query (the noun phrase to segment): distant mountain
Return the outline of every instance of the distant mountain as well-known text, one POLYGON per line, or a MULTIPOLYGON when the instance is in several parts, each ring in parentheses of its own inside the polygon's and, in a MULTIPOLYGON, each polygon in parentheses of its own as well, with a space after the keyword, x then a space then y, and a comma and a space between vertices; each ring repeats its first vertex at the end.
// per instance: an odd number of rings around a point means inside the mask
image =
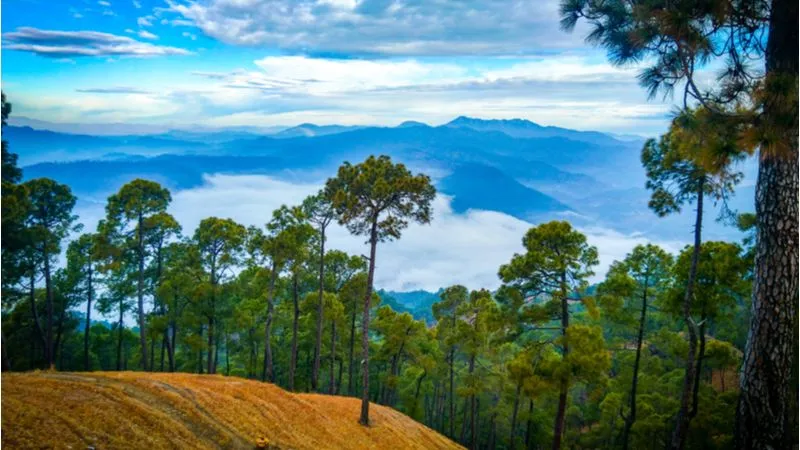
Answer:
POLYGON ((121 153, 141 155, 156 155, 166 153, 175 153, 192 152, 208 149, 208 144, 201 142, 193 142, 167 138, 158 135, 100 136, 62 133, 46 130, 40 130, 29 127, 5 126, 3 130, 3 139, 8 141, 11 151, 18 154, 21 166, 44 161, 65 161, 94 158, 107 153, 121 153))
POLYGON ((453 195, 452 207, 456 212, 460 213, 470 209, 476 209, 500 211, 523 220, 531 220, 541 214, 572 211, 570 207, 549 196, 531 188, 526 187, 497 169, 489 166, 476 164, 465 164, 457 167, 451 174, 440 181, 438 186, 441 191, 447 194, 453 195))
POLYGON ((543 126, 527 120, 521 119, 499 120, 486 120, 461 116, 443 126, 469 128, 481 131, 498 131, 517 138, 539 138, 558 137, 600 145, 618 145, 620 141, 607 134, 591 131, 580 131, 551 126, 543 126))
POLYGON ((330 135, 363 128, 359 126, 346 126, 334 125, 320 126, 308 123, 300 125, 283 130, 272 135, 275 138, 311 137, 330 135))
POLYGON ((430 325, 435 321, 433 316, 432 305, 439 300, 439 294, 421 290, 405 292, 387 291, 381 289, 376 292, 382 300, 382 304, 386 304, 392 307, 396 311, 401 313, 408 312, 413 317, 418 320, 423 320, 430 325))
POLYGON ((405 121, 398 125, 397 128, 418 127, 416 126, 423 127, 430 127, 429 125, 422 122, 414 121, 405 121))

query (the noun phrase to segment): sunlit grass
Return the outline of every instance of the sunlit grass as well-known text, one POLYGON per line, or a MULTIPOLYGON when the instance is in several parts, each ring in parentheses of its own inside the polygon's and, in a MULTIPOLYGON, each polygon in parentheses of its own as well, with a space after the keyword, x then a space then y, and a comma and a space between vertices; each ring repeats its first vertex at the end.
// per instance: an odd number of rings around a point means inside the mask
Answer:
POLYGON ((412 449, 461 448, 456 444, 395 410, 376 405, 370 407, 372 426, 367 428, 358 424, 360 401, 354 398, 308 394, 291 394, 271 384, 231 377, 184 374, 121 372, 85 373, 32 372, 2 375, 2 445, 7 448, 194 448, 335 449, 339 448, 412 449))

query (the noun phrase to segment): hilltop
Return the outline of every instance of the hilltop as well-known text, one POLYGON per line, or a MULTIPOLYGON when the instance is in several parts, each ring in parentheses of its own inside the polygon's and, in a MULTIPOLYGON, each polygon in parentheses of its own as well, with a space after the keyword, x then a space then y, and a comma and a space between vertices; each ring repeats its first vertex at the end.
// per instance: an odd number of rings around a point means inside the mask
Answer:
POLYGON ((2 374, 2 445, 11 448, 42 448, 46 447, 73 448, 254 448, 259 438, 268 438, 273 449, 320 449, 355 448, 453 449, 461 447, 443 436, 393 409, 377 405, 371 405, 372 427, 366 428, 358 424, 360 400, 348 397, 290 393, 272 384, 232 377, 182 374, 123 372, 64 373, 52 372, 2 374))

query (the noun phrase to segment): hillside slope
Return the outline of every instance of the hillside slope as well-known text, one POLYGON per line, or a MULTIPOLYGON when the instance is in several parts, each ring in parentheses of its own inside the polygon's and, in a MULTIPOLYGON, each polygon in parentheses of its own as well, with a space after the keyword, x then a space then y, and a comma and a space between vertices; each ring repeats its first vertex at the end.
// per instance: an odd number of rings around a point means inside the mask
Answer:
POLYGON ((231 377, 177 374, 123 372, 89 373, 84 374, 35 372, 29 374, 2 374, 2 446, 9 448, 221 448, 252 449, 259 438, 265 437, 278 449, 390 449, 444 449, 461 447, 434 431, 390 408, 374 405, 369 409, 373 424, 368 429, 357 424, 360 405, 359 399, 315 394, 293 394, 271 384, 231 377))

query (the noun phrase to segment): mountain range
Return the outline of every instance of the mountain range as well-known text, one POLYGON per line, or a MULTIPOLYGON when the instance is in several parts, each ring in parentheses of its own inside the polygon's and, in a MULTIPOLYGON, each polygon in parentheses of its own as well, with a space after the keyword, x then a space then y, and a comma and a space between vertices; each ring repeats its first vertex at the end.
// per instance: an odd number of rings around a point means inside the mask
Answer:
MULTIPOLYGON (((394 127, 303 124, 265 134, 241 129, 162 130, 154 134, 103 135, 73 134, 23 126, 6 126, 3 135, 11 150, 19 154, 26 178, 48 176, 71 186, 77 195, 106 196, 137 176, 153 179, 176 191, 203 185, 205 174, 257 174, 295 181, 319 183, 332 174, 343 161, 359 162, 371 154, 387 154, 413 169, 430 174, 440 192, 452 198, 451 206, 457 214, 473 209, 498 211, 532 223, 566 213, 576 225, 601 225, 625 233, 652 233, 665 238, 685 238, 683 230, 674 231, 676 221, 656 220, 647 207, 648 194, 638 156, 644 141, 627 136, 620 139, 605 133, 544 126, 522 119, 494 120, 460 117, 438 127, 411 120, 394 127)), ((735 206, 752 211, 749 194, 735 206)))

